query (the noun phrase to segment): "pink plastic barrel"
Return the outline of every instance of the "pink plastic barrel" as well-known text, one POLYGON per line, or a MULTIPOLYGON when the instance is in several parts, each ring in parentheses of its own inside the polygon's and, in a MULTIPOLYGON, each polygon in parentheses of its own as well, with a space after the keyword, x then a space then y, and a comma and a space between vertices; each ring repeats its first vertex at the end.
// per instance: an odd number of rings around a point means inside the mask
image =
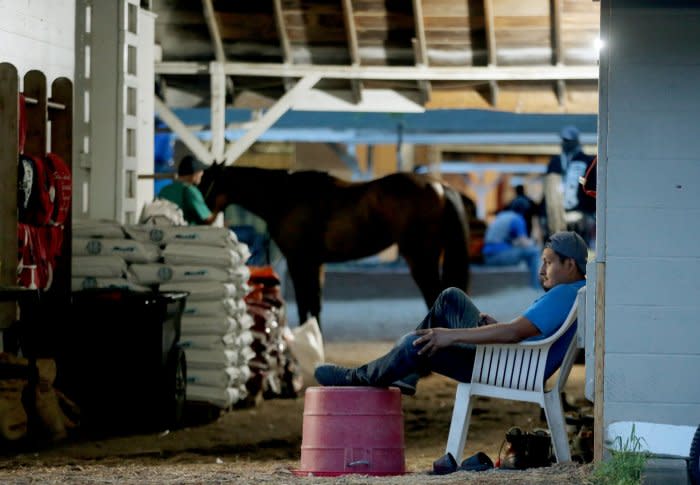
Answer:
POLYGON ((384 389, 369 387, 311 387, 306 390, 303 421, 303 431, 301 451, 301 466, 297 475, 333 476, 354 473, 372 475, 396 475, 405 473, 403 418, 400 392, 397 388, 384 389))

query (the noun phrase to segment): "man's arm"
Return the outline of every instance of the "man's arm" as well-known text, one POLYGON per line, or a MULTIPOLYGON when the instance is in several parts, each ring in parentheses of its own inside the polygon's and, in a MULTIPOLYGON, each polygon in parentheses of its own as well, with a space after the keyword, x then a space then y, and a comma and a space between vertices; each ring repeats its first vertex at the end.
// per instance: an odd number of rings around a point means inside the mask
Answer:
POLYGON ((516 343, 540 334, 540 330, 529 320, 523 316, 519 316, 509 323, 496 323, 475 328, 455 329, 440 328, 422 329, 415 332, 420 337, 414 341, 413 345, 422 347, 417 354, 431 356, 436 350, 458 343, 482 344, 497 343, 516 343))
POLYGON ((211 225, 216 218, 217 214, 212 212, 207 206, 199 189, 195 186, 190 186, 185 193, 187 197, 186 203, 192 208, 201 222, 201 224, 211 225))

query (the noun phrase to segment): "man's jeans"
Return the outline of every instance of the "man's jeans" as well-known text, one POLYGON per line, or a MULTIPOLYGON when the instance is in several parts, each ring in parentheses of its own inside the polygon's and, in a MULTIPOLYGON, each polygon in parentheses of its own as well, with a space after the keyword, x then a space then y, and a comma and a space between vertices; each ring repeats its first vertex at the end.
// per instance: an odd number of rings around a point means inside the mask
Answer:
MULTIPOLYGON (((352 370, 352 381, 357 385, 363 385, 384 387, 409 376, 433 371, 462 382, 470 382, 475 354, 475 347, 471 344, 457 344, 437 350, 431 357, 417 355, 420 347, 412 344, 419 336, 414 333, 409 333, 401 338, 387 354, 367 364, 352 370)), ((417 329, 424 329, 440 327, 449 328, 473 328, 478 326, 479 311, 466 294, 457 288, 448 288, 441 293, 428 313, 417 329)))
POLYGON ((537 289, 541 289, 541 285, 539 279, 539 273, 541 253, 537 246, 529 246, 527 247, 512 247, 496 253, 488 254, 484 254, 484 261, 486 265, 501 266, 516 265, 523 261, 527 263, 529 271, 529 278, 531 286, 537 289))

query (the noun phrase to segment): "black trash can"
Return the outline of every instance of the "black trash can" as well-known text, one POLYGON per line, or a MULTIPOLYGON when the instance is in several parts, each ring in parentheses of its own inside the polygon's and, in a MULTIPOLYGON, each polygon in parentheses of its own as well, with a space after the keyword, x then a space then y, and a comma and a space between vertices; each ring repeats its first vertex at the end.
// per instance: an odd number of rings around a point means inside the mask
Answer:
POLYGON ((73 293, 70 314, 63 333, 56 387, 64 391, 67 396, 75 400, 81 409, 81 428, 88 433, 122 433, 145 432, 176 428, 182 423, 186 393, 186 365, 184 352, 179 346, 181 319, 188 292, 136 292, 120 289, 95 289, 73 293))

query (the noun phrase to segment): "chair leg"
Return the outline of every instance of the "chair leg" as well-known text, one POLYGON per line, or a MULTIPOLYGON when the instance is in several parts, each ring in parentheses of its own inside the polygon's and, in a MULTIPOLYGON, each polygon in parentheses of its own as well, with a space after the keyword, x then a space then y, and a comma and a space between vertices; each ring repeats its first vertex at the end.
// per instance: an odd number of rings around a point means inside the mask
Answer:
POLYGON ((466 440, 472 408, 472 403, 470 389, 470 384, 464 383, 460 383, 457 387, 451 423, 447 442, 446 451, 452 454, 456 461, 460 464, 466 440))
POLYGON ((545 414, 552 439, 556 459, 558 463, 571 461, 570 450, 562 404, 560 395, 555 388, 554 390, 544 393, 544 406, 545 414))

